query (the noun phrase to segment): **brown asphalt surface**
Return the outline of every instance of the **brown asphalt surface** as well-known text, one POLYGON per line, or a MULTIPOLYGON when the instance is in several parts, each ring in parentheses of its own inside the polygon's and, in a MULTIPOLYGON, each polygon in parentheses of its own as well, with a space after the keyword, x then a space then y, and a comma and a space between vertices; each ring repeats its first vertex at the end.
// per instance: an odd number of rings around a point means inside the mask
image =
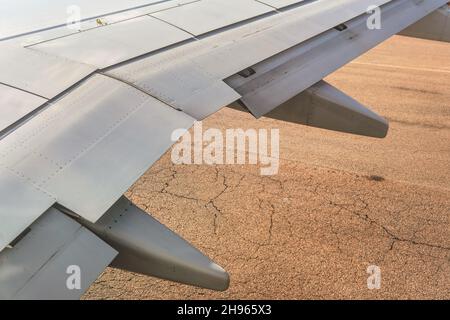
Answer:
POLYGON ((88 299, 393 299, 450 299, 450 44, 396 36, 332 75, 326 80, 390 120, 391 128, 388 137, 382 140, 337 133, 268 119, 257 120, 241 112, 226 108, 203 122, 203 128, 280 128, 280 165, 279 175, 265 177, 260 175, 258 166, 251 165, 207 166, 178 166, 172 164, 169 153, 153 166, 127 193, 134 202, 200 249, 228 271, 231 277, 231 286, 227 292, 213 292, 108 268, 84 296, 88 299), (366 269, 370 265, 380 266, 382 274, 381 290, 368 290, 366 269))

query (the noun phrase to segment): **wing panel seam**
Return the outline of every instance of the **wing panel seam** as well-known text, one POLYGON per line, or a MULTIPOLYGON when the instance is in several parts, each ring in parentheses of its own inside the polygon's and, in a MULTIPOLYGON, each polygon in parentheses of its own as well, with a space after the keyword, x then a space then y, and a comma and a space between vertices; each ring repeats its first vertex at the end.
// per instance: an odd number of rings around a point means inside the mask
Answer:
POLYGON ((55 202, 57 201, 57 197, 52 194, 46 190, 42 188, 33 180, 24 174, 24 173, 14 169, 1 163, 0 164, 0 168, 6 169, 7 170, 13 174, 23 182, 32 187, 37 191, 55 202))

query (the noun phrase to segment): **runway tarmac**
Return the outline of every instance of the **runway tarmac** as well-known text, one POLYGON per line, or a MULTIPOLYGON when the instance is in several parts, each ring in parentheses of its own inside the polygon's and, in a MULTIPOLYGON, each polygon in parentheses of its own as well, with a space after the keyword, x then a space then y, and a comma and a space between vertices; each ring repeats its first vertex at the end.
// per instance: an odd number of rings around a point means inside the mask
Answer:
POLYGON ((450 44, 396 36, 330 76, 326 80, 389 120, 391 127, 388 137, 382 140, 333 132, 267 119, 256 120, 250 115, 226 108, 203 122, 203 128, 280 128, 280 170, 278 175, 265 177, 260 175, 258 166, 250 165, 172 165, 169 152, 149 170, 127 193, 134 202, 200 249, 228 271, 231 277, 231 286, 227 292, 213 292, 108 268, 86 294, 85 299, 382 299, 450 299, 450 44), (367 268, 371 265, 379 266, 381 271, 381 289, 369 290, 367 284, 367 268))

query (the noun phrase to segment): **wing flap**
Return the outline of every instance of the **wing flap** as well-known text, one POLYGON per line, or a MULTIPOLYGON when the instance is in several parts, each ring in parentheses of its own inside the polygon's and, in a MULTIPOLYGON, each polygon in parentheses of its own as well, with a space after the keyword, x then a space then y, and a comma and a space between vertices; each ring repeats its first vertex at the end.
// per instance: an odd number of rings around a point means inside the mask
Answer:
POLYGON ((46 212, 34 223, 30 227, 29 231, 13 248, 9 248, 0 253, 0 299, 78 299, 98 276, 116 256, 117 252, 82 226, 55 209, 51 208, 46 212), (72 272, 79 272, 79 287, 75 282, 73 286, 68 286, 69 278, 72 272))
MULTIPOLYGON (((178 95, 193 96, 193 91, 203 91, 213 83, 224 79, 244 69, 292 47, 341 23, 360 15, 366 11, 368 6, 372 4, 385 4, 387 0, 367 0, 361 1, 347 0, 337 3, 330 1, 318 1, 267 17, 212 36, 135 61, 109 69, 107 73, 117 78, 122 79, 165 102, 182 110, 187 108, 183 99, 177 99, 178 95), (198 87, 191 87, 194 82, 198 87), (171 81, 167 81, 170 74, 171 81)), ((208 108, 202 102, 206 97, 210 103, 215 100, 209 95, 198 95, 196 100, 189 100, 190 104, 197 105, 199 109, 208 108)), ((238 94, 232 94, 223 99, 221 106, 211 108, 211 112, 217 111, 221 107, 225 106, 224 102, 232 103, 238 94)), ((219 93, 232 91, 224 87, 219 93)), ((187 7, 194 4, 189 4, 182 7, 187 7)))
POLYGON ((23 177, 20 172, 13 172, 12 170, 2 167, 0 163, 0 216, 1 220, 0 225, 0 252, 6 247, 51 206, 55 203, 56 199, 49 194, 33 185, 23 177))
MULTIPOLYGON (((0 155, 4 160, 4 165, 21 173, 27 180, 49 193, 54 194, 60 204, 93 222, 102 216, 106 211, 174 142, 171 136, 175 129, 191 127, 196 119, 176 110, 130 86, 114 79, 101 75, 95 75, 16 130, 13 134, 5 137, 0 146, 0 155), (100 181, 103 188, 97 188, 100 181)), ((4 194, 8 195, 8 185, 5 181, 4 194)))
POLYGON ((217 80, 198 66, 194 64, 187 64, 184 60, 179 63, 174 62, 170 64, 155 62, 145 66, 147 72, 135 72, 127 69, 120 71, 111 70, 108 74, 133 83, 146 92, 173 107, 182 111, 199 120, 203 119, 228 104, 238 100, 241 96, 221 80, 217 80))

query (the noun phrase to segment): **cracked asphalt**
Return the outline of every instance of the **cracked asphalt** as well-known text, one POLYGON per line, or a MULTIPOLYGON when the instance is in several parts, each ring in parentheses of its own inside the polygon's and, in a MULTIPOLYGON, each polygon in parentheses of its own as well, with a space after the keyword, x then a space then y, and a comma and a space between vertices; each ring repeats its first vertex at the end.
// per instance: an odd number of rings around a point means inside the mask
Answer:
POLYGON ((230 273, 231 285, 227 292, 216 292, 195 288, 108 268, 85 295, 85 299, 422 299, 450 299, 450 44, 408 38, 397 36, 325 79, 390 120, 391 129, 388 137, 383 140, 354 136, 267 119, 256 120, 240 111, 226 108, 204 121, 203 128, 280 128, 280 170, 276 176, 261 176, 258 165, 173 165, 168 152, 126 193, 131 200, 200 249, 230 273), (370 264, 381 267, 381 289, 372 291, 367 288, 367 268, 370 264))

